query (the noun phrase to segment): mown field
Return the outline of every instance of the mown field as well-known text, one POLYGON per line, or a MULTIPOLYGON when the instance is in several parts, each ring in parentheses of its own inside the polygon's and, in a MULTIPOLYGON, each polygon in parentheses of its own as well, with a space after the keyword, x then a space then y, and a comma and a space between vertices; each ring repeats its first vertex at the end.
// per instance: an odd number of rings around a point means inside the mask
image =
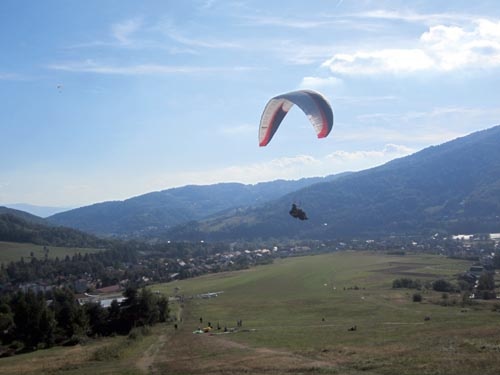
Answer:
MULTIPOLYGON (((27 243, 4 242, 0 240, 0 263, 7 263, 13 261, 19 261, 22 257, 26 260, 31 259, 31 252, 37 259, 44 259, 45 255, 44 246, 27 243)), ((78 253, 82 254, 98 252, 101 249, 81 248, 58 247, 46 246, 49 250, 47 254, 49 259, 53 259, 59 256, 59 259, 63 259, 68 255, 70 257, 78 253)))
POLYGON ((178 320, 178 330, 172 324, 155 326, 149 335, 137 340, 121 338, 108 339, 72 348, 59 348, 0 360, 0 373, 15 373, 17 366, 24 366, 22 374, 39 373, 34 358, 54 356, 50 364, 58 363, 56 358, 72 358, 73 364, 52 366, 45 373, 82 374, 91 372, 98 374, 317 374, 500 374, 500 313, 495 311, 496 301, 462 305, 462 296, 450 294, 444 298, 442 293, 421 290, 423 302, 412 302, 413 289, 392 289, 392 280, 403 277, 431 281, 440 278, 456 281, 456 274, 468 269, 470 262, 429 255, 392 256, 374 253, 342 252, 332 254, 277 260, 274 264, 243 271, 208 275, 194 279, 153 286, 153 290, 172 295, 184 295, 184 302, 172 302, 171 307, 178 320), (190 298, 196 294, 223 291, 216 299, 190 298), (207 327, 209 321, 215 329, 211 333, 193 334, 194 329, 207 327), (107 354, 99 358, 95 353, 107 354), (356 325, 356 331, 348 330, 356 325))

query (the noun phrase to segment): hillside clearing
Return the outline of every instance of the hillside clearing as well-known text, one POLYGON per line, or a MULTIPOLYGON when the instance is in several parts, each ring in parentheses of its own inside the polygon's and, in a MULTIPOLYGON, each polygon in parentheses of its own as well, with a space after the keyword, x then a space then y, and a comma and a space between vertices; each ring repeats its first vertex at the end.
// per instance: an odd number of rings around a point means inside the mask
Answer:
POLYGON ((67 256, 72 256, 78 254, 84 255, 88 253, 95 253, 103 250, 104 249, 84 248, 58 247, 52 246, 45 246, 28 243, 6 242, 0 240, 0 263, 7 263, 13 261, 19 261, 23 258, 28 261, 31 257, 31 254, 38 259, 44 259, 45 255, 44 247, 48 249, 47 256, 50 259, 54 259, 57 257, 62 260, 67 256))

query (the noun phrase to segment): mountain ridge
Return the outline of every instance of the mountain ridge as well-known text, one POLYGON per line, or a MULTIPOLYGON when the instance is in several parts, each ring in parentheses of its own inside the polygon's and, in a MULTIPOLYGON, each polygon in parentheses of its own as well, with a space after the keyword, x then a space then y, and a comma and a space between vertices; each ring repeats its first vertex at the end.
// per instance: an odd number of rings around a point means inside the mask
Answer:
POLYGON ((41 245, 73 247, 84 247, 103 248, 110 245, 110 242, 102 239, 75 229, 59 226, 55 226, 41 218, 19 210, 4 207, 0 207, 0 241, 26 243, 31 243, 41 245))
POLYGON ((72 209, 69 207, 41 206, 25 203, 15 203, 11 204, 4 204, 5 207, 18 210, 23 211, 42 218, 46 218, 53 215, 57 213, 63 212, 72 209))
POLYGON ((236 215, 217 217, 171 230, 164 236, 173 239, 193 238, 202 239, 247 239, 257 236, 266 238, 281 237, 304 238, 336 238, 344 236, 375 236, 397 234, 427 234, 437 231, 456 233, 464 231, 482 232, 500 232, 500 125, 438 145, 430 147, 408 156, 393 160, 383 165, 347 175, 332 181, 315 184, 293 193, 294 198, 299 197, 310 219, 306 222, 296 222, 287 213, 292 197, 290 194, 270 203, 266 207, 245 210, 236 215))
POLYGON ((206 218, 217 213, 236 208, 257 205, 284 195, 305 186, 326 180, 338 178, 341 174, 333 176, 305 178, 298 180, 277 180, 255 184, 229 183, 221 183, 209 185, 188 185, 144 194, 121 201, 112 201, 99 203, 71 210, 50 216, 46 219, 54 224, 67 226, 97 235, 129 237, 140 237, 149 236, 150 232, 158 232, 177 225, 206 218))
POLYGON ((468 231, 500 232, 500 125, 438 145, 429 147, 411 155, 393 160, 383 165, 357 172, 291 181, 279 180, 252 185, 225 183, 209 185, 191 185, 149 193, 122 201, 104 202, 54 215, 48 218, 50 222, 101 235, 160 240, 230 240, 264 238, 336 238, 344 236, 376 236, 396 234, 418 234, 442 231, 446 233, 468 231), (287 214, 292 202, 301 203, 311 220, 299 223, 287 214))

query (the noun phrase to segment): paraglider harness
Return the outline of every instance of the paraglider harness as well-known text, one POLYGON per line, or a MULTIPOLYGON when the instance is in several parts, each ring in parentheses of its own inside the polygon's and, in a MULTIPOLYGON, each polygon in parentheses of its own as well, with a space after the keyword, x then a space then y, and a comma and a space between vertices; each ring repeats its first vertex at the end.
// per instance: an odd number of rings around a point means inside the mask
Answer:
POLYGON ((290 209, 289 213, 292 217, 297 218, 301 220, 308 220, 306 213, 301 209, 297 207, 297 206, 294 202, 292 205, 291 211, 290 209))

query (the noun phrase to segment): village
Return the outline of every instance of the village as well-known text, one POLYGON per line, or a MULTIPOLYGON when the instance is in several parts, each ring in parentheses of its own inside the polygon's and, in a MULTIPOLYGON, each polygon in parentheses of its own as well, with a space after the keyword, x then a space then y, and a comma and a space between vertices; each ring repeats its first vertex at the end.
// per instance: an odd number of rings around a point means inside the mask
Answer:
MULTIPOLYGON (((338 241, 307 241, 280 243, 272 246, 241 250, 237 249, 218 251, 215 247, 209 252, 195 251, 196 256, 172 258, 161 252, 155 251, 138 251, 136 262, 128 261, 117 261, 105 266, 91 257, 78 255, 53 264, 68 263, 72 268, 72 273, 60 273, 56 276, 36 277, 41 272, 28 272, 30 267, 39 269, 41 263, 51 261, 32 259, 21 263, 27 269, 22 274, 24 278, 19 276, 20 272, 14 278, 8 271, 15 267, 11 264, 2 267, 4 274, 0 287, 2 291, 22 290, 46 293, 55 288, 67 287, 71 289, 80 303, 99 302, 104 305, 108 305, 112 299, 120 299, 124 290, 129 286, 137 287, 189 278, 205 274, 243 269, 271 263, 278 258, 318 254, 339 251, 382 251, 390 254, 401 255, 416 253, 427 253, 450 257, 468 259, 474 261, 474 266, 464 272, 463 277, 470 283, 476 285, 482 273, 491 272, 499 266, 500 260, 494 256, 500 245, 500 234, 464 235, 447 237, 436 234, 427 238, 421 237, 391 237, 377 240, 373 239, 357 239, 338 241), (92 268, 98 271, 91 272, 92 268)), ((474 290, 471 295, 475 297, 474 290)))

